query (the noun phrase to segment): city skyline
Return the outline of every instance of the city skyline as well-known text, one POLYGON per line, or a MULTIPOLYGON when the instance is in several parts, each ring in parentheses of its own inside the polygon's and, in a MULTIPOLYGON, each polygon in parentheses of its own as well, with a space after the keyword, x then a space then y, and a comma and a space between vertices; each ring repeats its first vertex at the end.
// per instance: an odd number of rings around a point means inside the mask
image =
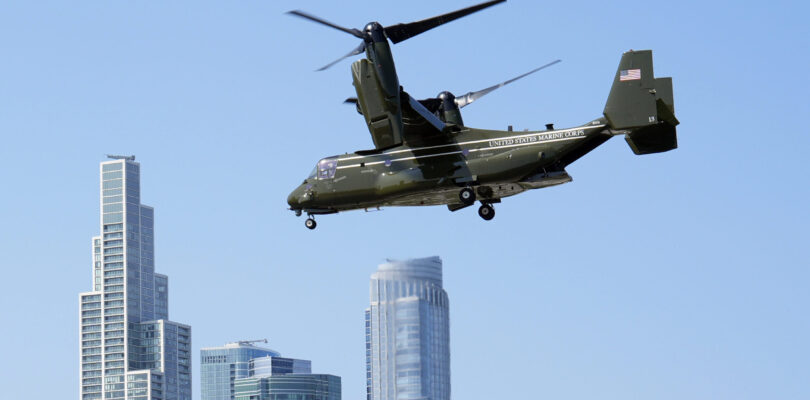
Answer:
POLYGON ((170 318, 192 325, 192 399, 200 400, 200 348, 267 336, 274 349, 315 362, 317 369, 341 376, 345 398, 366 397, 364 311, 369 304, 369 276, 383 260, 439 254, 444 262, 444 288, 451 296, 452 396, 459 399, 522 398, 606 399, 810 399, 808 292, 810 249, 806 152, 810 138, 794 125, 810 107, 802 89, 810 85, 806 3, 657 2, 634 8, 590 0, 556 3, 510 1, 391 46, 401 84, 416 99, 433 98, 444 90, 459 94, 485 87, 559 58, 564 61, 494 92, 464 108, 464 123, 497 130, 571 126, 600 116, 622 51, 653 49, 656 75, 673 77, 680 148, 663 154, 637 157, 621 138, 613 138, 567 169, 574 183, 516 196, 497 206, 497 219, 485 223, 470 208, 451 213, 441 207, 348 212, 325 217, 316 231, 305 230, 284 201, 320 157, 373 147, 363 117, 341 102, 356 94, 351 82, 350 58, 324 72, 313 71, 359 44, 349 35, 284 14, 296 8, 349 28, 416 20, 472 4, 475 0, 386 2, 374 7, 365 2, 115 2, 92 0, 72 3, 0 1, 0 94, 0 204, 2 272, 0 343, 6 344, 0 378, 5 398, 75 399, 80 379, 79 292, 93 290, 90 238, 99 234, 98 164, 107 153, 136 154, 141 164, 143 202, 155 208, 157 272, 170 277, 170 318), (39 374, 45 361, 57 374, 39 374))

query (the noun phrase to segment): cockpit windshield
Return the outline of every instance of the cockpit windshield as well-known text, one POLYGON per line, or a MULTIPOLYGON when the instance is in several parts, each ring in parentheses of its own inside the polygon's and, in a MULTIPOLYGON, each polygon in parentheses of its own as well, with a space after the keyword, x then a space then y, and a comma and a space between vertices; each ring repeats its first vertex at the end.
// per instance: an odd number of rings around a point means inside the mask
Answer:
POLYGON ((337 164, 337 158, 325 158, 318 162, 316 169, 317 171, 317 179, 330 179, 334 178, 336 172, 337 164))

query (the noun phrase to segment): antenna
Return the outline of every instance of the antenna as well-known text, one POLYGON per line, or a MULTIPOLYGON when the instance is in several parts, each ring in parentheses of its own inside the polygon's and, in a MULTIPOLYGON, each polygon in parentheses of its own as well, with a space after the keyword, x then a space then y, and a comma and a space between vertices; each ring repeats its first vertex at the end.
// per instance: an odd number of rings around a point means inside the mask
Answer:
POLYGON ((112 159, 119 160, 123 160, 134 161, 135 159, 135 155, 126 156, 122 155, 120 155, 106 154, 107 158, 112 159))

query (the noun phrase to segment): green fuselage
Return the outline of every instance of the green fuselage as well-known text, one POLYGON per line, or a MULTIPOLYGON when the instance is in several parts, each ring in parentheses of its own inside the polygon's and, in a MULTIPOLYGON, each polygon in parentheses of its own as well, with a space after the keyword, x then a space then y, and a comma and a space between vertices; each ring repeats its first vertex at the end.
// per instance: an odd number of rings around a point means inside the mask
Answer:
MULTIPOLYGON (((622 134, 635 154, 659 153, 677 148, 675 109, 671 78, 656 78, 653 73, 652 50, 626 51, 620 60, 602 117, 580 126, 556 130, 550 125, 548 130, 515 132, 475 129, 464 126, 459 109, 496 89, 553 64, 558 60, 496 85, 457 97, 446 90, 434 98, 416 100, 400 86, 389 42, 397 43, 441 25, 504 1, 492 0, 453 12, 414 22, 384 27, 376 22, 368 23, 362 30, 346 28, 297 10, 290 14, 342 31, 362 40, 359 46, 342 58, 365 52, 365 57, 352 63, 351 72, 357 97, 348 99, 363 116, 375 149, 321 159, 312 174, 288 196, 288 205, 297 214, 328 214, 347 210, 391 206, 447 205, 452 212, 480 201, 479 216, 486 220, 494 218, 493 203, 526 190, 558 185, 572 180, 564 168, 615 135, 622 134)), ((307 228, 314 229, 317 223, 310 217, 305 221, 307 228)))
POLYGON ((402 145, 372 154, 362 152, 326 158, 320 161, 311 175, 289 195, 288 202, 292 209, 314 214, 324 214, 347 210, 387 206, 459 204, 459 187, 474 186, 481 201, 494 202, 525 190, 550 186, 567 182, 571 179, 562 168, 613 136, 607 132, 605 120, 601 118, 581 126, 557 130, 513 132, 464 128, 456 132, 449 132, 443 139, 414 146, 402 145))

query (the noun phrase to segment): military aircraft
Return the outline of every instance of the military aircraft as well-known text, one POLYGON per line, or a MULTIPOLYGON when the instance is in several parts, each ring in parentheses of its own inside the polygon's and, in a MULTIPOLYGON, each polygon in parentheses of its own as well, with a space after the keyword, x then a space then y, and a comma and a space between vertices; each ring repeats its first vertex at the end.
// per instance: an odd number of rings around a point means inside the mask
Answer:
POLYGON ((306 179, 288 197, 289 208, 298 216, 307 213, 306 228, 313 229, 317 226, 313 216, 357 209, 378 209, 385 206, 417 206, 446 205, 452 212, 480 202, 478 215, 486 221, 495 216, 493 205, 505 198, 525 191, 567 183, 573 180, 565 170, 567 166, 616 135, 623 135, 634 153, 640 155, 667 151, 677 148, 676 124, 671 78, 654 78, 651 50, 625 52, 622 56, 602 116, 581 125, 557 130, 550 124, 540 131, 486 130, 465 126, 459 110, 484 95, 527 74, 488 88, 457 97, 444 91, 436 98, 416 101, 399 84, 389 42, 395 44, 443 24, 504 1, 496 0, 416 22, 385 27, 373 21, 362 30, 343 27, 300 11, 289 11, 293 15, 335 28, 361 39, 361 43, 346 55, 322 68, 328 68, 344 58, 365 53, 365 57, 353 62, 351 70, 357 97, 349 100, 363 116, 375 148, 321 159, 306 179))

